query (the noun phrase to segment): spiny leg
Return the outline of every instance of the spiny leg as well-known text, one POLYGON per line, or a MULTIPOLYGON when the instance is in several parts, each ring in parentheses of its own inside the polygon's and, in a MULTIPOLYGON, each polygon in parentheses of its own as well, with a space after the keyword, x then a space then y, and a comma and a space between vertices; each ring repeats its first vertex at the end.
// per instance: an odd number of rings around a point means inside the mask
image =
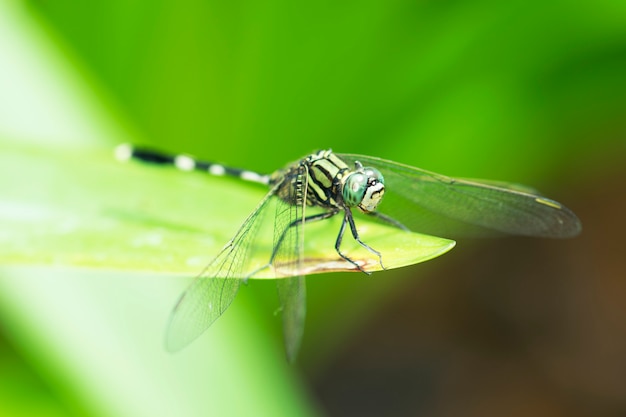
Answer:
POLYGON ((358 264, 353 260, 343 253, 340 248, 345 230, 346 222, 350 225, 351 232, 354 238, 359 244, 370 252, 378 256, 380 265, 384 270, 385 268, 382 262, 382 254, 368 245, 361 241, 350 209, 347 206, 344 211, 345 212, 343 221, 336 241, 335 248, 337 252, 342 258, 356 266, 360 271, 370 275, 371 272, 366 271, 358 264))
POLYGON ((366 213, 366 214, 379 219, 384 222, 405 231, 410 231, 410 229, 400 222, 395 219, 391 217, 376 211, 372 212, 370 212, 366 213))
POLYGON ((339 212, 336 210, 320 213, 306 217, 302 220, 303 219, 297 219, 291 222, 283 231, 276 244, 273 249, 272 254, 270 258, 269 265, 273 264, 274 260, 283 241, 287 233, 292 227, 296 226, 301 223, 309 223, 322 220, 327 219, 337 214, 339 212))

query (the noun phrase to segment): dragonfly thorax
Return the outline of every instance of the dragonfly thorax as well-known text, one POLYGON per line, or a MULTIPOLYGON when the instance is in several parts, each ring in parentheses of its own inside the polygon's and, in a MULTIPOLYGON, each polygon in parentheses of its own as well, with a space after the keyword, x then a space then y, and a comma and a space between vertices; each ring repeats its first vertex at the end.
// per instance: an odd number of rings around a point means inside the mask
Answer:
POLYGON ((288 166, 284 169, 273 174, 270 179, 270 184, 278 184, 277 195, 284 201, 292 205, 298 205, 304 203, 310 206, 322 207, 334 211, 356 206, 360 210, 367 213, 375 211, 384 194, 384 180, 382 174, 375 168, 365 167, 357 161, 351 170, 348 164, 330 150, 322 150, 288 166))
POLYGON ((384 183, 384 179, 381 173, 374 168, 368 167, 363 167, 359 162, 355 162, 355 170, 346 176, 343 182, 342 197, 347 206, 352 207, 357 207, 362 211, 366 213, 373 212, 381 201, 385 191, 384 183))

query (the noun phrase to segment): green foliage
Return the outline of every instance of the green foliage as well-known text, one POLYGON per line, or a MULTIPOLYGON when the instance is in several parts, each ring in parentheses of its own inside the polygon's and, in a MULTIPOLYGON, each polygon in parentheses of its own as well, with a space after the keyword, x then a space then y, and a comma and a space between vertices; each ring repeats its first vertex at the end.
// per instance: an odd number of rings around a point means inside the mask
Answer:
MULTIPOLYGON (((450 175, 522 182, 541 188, 571 187, 579 177, 592 182, 595 167, 581 163, 612 152, 622 139, 626 106, 625 3, 621 1, 584 2, 386 1, 301 3, 280 0, 235 2, 207 1, 158 2, 142 1, 73 2, 32 0, 25 2, 0 2, 0 113, 2 262, 74 265, 195 275, 232 234, 264 193, 251 186, 143 166, 116 164, 109 156, 110 148, 123 141, 148 142, 174 152, 183 152, 267 173, 320 147, 378 156, 450 175), (215 195, 228 204, 209 204, 215 195)), ((285 367, 276 322, 267 317, 276 302, 252 295, 267 288, 254 281, 205 339, 174 358, 162 354, 160 338, 171 305, 187 282, 150 275, 60 273, 50 268, 5 273, 0 279, 0 314, 9 338, 69 407, 90 415, 309 415, 316 414, 293 381, 292 369, 285 367)), ((355 326, 373 312, 396 283, 393 273, 376 273, 376 285, 359 286, 357 276, 335 275, 311 285, 318 297, 309 320, 302 360, 323 362, 323 349, 341 344, 355 326)), ((424 244, 419 235, 407 234, 412 246, 424 244)), ((323 225, 325 236, 333 235, 337 224, 323 225)), ((441 246, 434 253, 451 243, 426 239, 441 246)))

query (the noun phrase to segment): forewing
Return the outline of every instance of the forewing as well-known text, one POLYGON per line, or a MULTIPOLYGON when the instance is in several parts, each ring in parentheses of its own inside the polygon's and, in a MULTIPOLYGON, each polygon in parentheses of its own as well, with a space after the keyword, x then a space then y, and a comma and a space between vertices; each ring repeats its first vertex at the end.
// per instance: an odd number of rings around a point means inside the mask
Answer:
POLYGON ((259 265, 250 264, 250 252, 254 248, 258 230, 270 204, 275 191, 276 187, 268 193, 257 207, 244 222, 235 235, 221 251, 217 256, 193 282, 182 295, 171 314, 166 333, 166 348, 172 352, 180 350, 194 340, 209 327, 216 319, 220 317, 233 301, 243 280, 259 269, 259 265))
MULTIPOLYGON (((293 275, 294 268, 302 271, 304 256, 304 229, 308 172, 306 166, 301 166, 294 176, 288 180, 294 188, 294 204, 281 203, 277 205, 275 220, 274 254, 273 263, 277 275, 293 275)), ((302 275, 276 280, 282 315, 283 333, 285 348, 288 361, 294 361, 299 350, 303 334, 306 314, 306 290, 305 279, 302 275)))
POLYGON ((483 235, 489 230, 510 234, 561 238, 574 236, 581 231, 580 222, 573 212, 557 202, 532 193, 531 189, 513 185, 505 186, 496 182, 483 182, 455 179, 402 164, 374 157, 350 154, 339 155, 350 165, 357 161, 380 170, 385 179, 385 194, 378 210, 382 213, 392 217, 411 229, 418 232, 449 237, 483 235))

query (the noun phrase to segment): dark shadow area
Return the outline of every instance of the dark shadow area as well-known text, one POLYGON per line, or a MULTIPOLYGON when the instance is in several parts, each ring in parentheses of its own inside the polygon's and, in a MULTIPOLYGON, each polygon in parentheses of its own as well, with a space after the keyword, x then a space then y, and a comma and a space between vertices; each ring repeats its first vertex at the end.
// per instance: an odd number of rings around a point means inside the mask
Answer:
POLYGON ((417 279, 399 294, 353 339, 324 371, 313 378, 313 388, 321 404, 331 416, 574 416, 626 416, 626 258, 624 251, 626 196, 623 180, 626 172, 603 179, 602 186, 583 185, 578 194, 564 197, 583 221, 583 234, 576 239, 563 240, 515 238, 483 241, 452 262, 441 262, 436 272, 425 279, 417 279))

